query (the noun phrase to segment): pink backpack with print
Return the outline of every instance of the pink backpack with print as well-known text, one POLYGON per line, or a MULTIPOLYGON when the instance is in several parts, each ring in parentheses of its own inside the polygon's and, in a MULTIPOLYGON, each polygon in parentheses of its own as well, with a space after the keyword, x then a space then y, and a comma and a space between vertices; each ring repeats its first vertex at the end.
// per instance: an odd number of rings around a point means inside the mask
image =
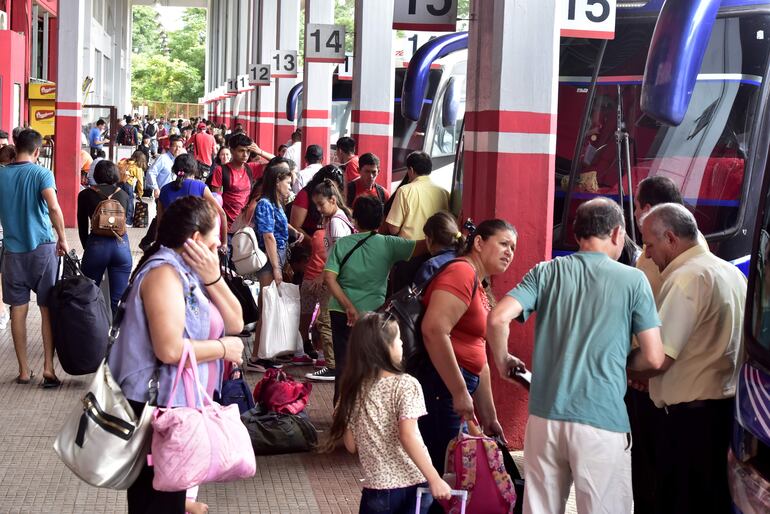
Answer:
MULTIPOLYGON (((461 432, 447 447, 444 479, 452 489, 468 491, 467 513, 513 514, 517 499, 513 483, 505 468, 501 451, 493 438, 483 435, 474 422, 468 422, 470 429, 478 435, 469 435, 461 432)), ((461 502, 459 498, 439 501, 448 514, 457 514, 461 512, 461 502)))

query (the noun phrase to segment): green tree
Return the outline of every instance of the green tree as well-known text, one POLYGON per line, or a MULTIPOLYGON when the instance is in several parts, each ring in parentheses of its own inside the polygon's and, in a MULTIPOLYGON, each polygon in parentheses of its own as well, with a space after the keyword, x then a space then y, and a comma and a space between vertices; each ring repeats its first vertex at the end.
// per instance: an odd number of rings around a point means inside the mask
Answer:
POLYGON ((148 54, 159 53, 161 50, 161 40, 164 32, 158 19, 160 14, 151 6, 135 6, 132 11, 132 51, 136 54, 148 54))
POLYGON ((203 94, 203 77, 196 68, 183 61, 172 59, 162 54, 149 55, 139 54, 132 59, 132 90, 134 98, 138 100, 167 101, 173 102, 196 103, 203 94))
POLYGON ((205 55, 207 9, 193 8, 186 9, 183 15, 183 28, 166 34, 158 21, 158 12, 151 6, 138 6, 133 9, 132 17, 134 22, 132 29, 133 40, 132 71, 132 96, 135 101, 158 101, 196 103, 204 93, 205 55))
POLYGON ((205 53, 207 21, 207 11, 203 8, 187 8, 183 16, 183 20, 184 24, 182 29, 170 32, 169 37, 170 58, 184 62, 199 70, 201 77, 203 77, 205 72, 205 53))

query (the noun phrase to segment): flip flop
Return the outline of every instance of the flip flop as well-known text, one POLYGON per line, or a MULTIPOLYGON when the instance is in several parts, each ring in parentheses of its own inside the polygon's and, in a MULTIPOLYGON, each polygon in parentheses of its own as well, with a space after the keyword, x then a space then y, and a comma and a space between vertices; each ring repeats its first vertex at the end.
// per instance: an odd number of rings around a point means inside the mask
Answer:
POLYGON ((61 386, 62 382, 56 377, 51 378, 47 377, 44 376, 41 385, 42 388, 56 388, 61 386))
POLYGON ((31 371, 29 378, 26 379, 22 379, 20 375, 16 377, 15 382, 16 384, 25 385, 30 383, 35 376, 31 371))

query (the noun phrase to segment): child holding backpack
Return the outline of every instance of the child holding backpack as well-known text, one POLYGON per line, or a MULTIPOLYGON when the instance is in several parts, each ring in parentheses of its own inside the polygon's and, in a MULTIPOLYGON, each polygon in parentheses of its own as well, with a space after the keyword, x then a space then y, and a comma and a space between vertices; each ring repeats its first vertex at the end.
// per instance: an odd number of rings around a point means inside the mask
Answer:
MULTIPOLYGON (((388 513, 414 512, 416 507, 416 488, 427 485, 435 499, 450 499, 450 488, 433 466, 417 426, 417 419, 427 413, 421 387, 415 378, 402 372, 401 365, 403 348, 397 323, 382 313, 367 313, 357 320, 350 337, 357 343, 350 345, 346 367, 341 377, 339 402, 335 410, 326 451, 332 451, 341 438, 350 453, 358 452, 365 477, 365 486, 362 492, 360 513, 383 512, 382 503, 388 505, 388 513)), ((426 513, 431 501, 421 502, 421 512, 426 513)))

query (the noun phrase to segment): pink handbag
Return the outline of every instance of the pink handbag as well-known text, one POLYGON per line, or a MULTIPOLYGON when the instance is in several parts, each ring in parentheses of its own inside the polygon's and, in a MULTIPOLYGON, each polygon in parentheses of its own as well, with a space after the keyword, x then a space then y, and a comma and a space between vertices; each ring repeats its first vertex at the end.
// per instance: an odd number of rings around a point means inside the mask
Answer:
POLYGON ((172 388, 170 398, 174 398, 177 387, 185 369, 192 372, 195 387, 200 395, 202 407, 196 409, 194 389, 185 387, 188 407, 166 408, 156 408, 152 422, 153 430, 151 448, 154 470, 153 489, 160 491, 179 491, 210 482, 221 482, 253 477, 256 471, 256 463, 247 429, 240 419, 240 414, 237 404, 223 407, 213 401, 200 383, 195 356, 190 343, 186 341, 172 388), (190 368, 184 368, 189 360, 190 368))

